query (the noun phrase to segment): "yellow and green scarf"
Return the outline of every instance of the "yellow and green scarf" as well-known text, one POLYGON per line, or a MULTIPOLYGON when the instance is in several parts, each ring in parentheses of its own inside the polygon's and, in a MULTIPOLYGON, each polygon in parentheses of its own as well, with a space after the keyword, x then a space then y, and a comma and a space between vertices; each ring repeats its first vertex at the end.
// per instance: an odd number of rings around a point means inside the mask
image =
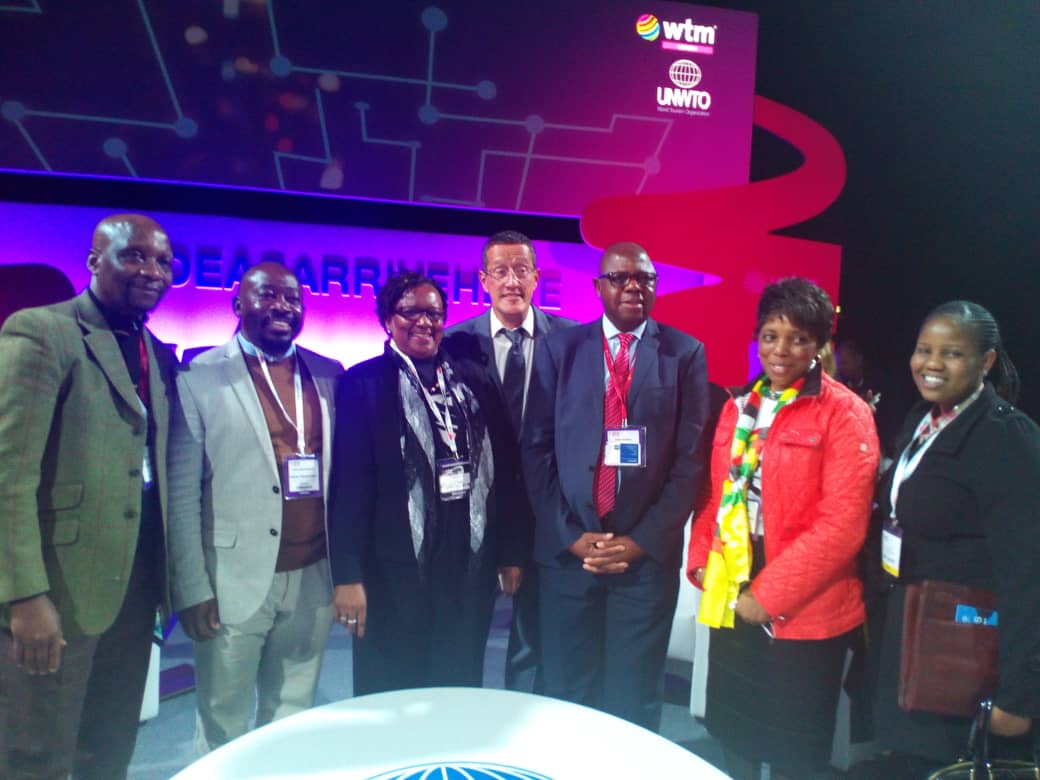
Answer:
MULTIPOLYGON (((747 506, 747 492, 759 464, 769 428, 756 427, 763 392, 770 384, 764 373, 754 384, 739 414, 732 441, 729 473, 724 481, 716 521, 716 530, 706 567, 698 621, 714 628, 725 627, 732 628, 734 624, 734 609, 741 585, 750 579, 751 563, 750 535, 747 506)), ((805 382, 804 376, 780 393, 773 415, 797 397, 805 382)))

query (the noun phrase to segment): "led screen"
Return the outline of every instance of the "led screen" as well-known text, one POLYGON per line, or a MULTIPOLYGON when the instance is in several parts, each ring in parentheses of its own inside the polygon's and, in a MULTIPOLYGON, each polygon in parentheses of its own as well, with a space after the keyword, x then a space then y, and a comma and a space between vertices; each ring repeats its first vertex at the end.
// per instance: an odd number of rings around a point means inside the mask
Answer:
POLYGON ((604 196, 706 189, 747 183, 750 154, 757 18, 752 14, 674 2, 448 0, 441 2, 332 3, 315 0, 195 0, 180 2, 113 0, 100 5, 79 0, 6 0, 0 3, 0 168, 87 174, 314 192, 349 197, 576 216, 590 200, 604 196))

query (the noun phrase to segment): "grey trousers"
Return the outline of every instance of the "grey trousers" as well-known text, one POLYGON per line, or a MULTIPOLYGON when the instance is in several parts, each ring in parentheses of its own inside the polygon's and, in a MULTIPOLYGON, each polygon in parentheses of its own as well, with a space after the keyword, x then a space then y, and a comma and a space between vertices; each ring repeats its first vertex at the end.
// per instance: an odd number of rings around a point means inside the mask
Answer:
POLYGON ((196 686, 198 705, 195 738, 195 752, 201 756, 246 733, 256 703, 256 727, 312 707, 323 654, 332 619, 331 587, 327 559, 304 568, 275 574, 268 595, 259 609, 245 621, 235 624, 223 623, 215 639, 195 643, 196 686))

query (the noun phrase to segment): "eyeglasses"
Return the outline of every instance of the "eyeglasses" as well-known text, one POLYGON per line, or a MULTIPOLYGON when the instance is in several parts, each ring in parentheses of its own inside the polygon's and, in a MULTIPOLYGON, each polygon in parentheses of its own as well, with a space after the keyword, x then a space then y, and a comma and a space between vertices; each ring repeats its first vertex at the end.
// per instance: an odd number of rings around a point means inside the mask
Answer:
POLYGON ((626 288, 630 282, 635 281, 638 286, 649 289, 655 289, 658 277, 656 273, 644 272, 612 272, 596 277, 599 279, 605 279, 615 288, 626 288))
POLYGON ((496 266, 487 270, 486 274, 497 281, 505 281, 509 278, 510 274, 514 275, 518 281, 522 282, 533 276, 536 271, 533 267, 525 265, 518 265, 516 266, 496 266))
POLYGON ((431 323, 438 324, 443 322, 445 318, 445 312, 440 310, 433 309, 413 308, 407 308, 403 309, 396 309, 394 313, 410 322, 417 322, 421 317, 425 316, 429 319, 431 323))

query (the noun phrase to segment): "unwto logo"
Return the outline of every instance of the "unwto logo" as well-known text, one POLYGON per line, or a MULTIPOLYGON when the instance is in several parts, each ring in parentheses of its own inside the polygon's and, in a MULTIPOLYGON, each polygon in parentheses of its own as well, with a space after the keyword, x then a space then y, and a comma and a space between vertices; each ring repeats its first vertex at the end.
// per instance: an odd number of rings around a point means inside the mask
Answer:
POLYGON ((661 48, 667 50, 712 55, 716 43, 717 25, 696 25, 690 17, 681 22, 660 20, 652 14, 647 13, 641 15, 636 21, 636 32, 642 39, 652 42, 662 37, 661 48))
POLYGON ((672 63, 669 69, 669 77, 675 86, 680 88, 687 89, 693 88, 700 83, 702 76, 699 66, 691 60, 687 59, 679 59, 672 63))
POLYGON ((668 75, 674 87, 658 86, 656 97, 659 111, 701 116, 706 116, 711 106, 711 92, 693 89, 702 81, 702 72, 699 66, 691 60, 683 58, 675 61, 669 66, 668 75))

